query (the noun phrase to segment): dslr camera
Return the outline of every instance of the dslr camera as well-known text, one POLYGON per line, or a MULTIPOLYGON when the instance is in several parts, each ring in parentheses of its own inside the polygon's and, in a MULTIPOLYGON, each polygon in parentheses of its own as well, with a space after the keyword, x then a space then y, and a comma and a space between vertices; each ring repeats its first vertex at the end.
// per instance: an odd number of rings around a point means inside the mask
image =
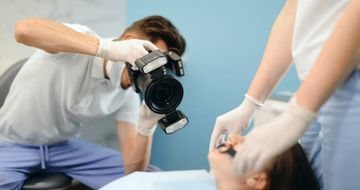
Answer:
POLYGON ((158 121, 159 127, 167 134, 173 133, 185 127, 189 122, 187 117, 181 111, 176 109, 182 101, 184 90, 180 82, 174 78, 171 74, 175 74, 178 78, 184 76, 184 70, 182 61, 180 56, 173 51, 163 52, 156 50, 157 51, 152 51, 148 54, 136 60, 135 64, 139 70, 133 70, 131 64, 127 63, 127 69, 131 78, 133 87, 136 92, 142 95, 147 106, 154 112, 160 114, 166 114, 163 118, 158 121))

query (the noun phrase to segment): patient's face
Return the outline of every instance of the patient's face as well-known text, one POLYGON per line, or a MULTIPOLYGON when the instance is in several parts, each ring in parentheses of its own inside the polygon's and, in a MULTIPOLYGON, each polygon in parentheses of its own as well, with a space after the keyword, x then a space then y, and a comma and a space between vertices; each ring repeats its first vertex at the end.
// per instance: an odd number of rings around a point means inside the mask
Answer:
MULTIPOLYGON (((214 151, 210 153, 208 157, 210 162, 211 172, 215 175, 217 182, 218 186, 225 183, 231 185, 229 184, 236 181, 239 183, 237 184, 233 184, 236 185, 240 188, 245 189, 246 185, 245 180, 246 178, 242 176, 239 176, 234 169, 232 162, 233 158, 229 155, 225 153, 220 152, 219 150, 215 149, 214 151)), ((236 143, 234 147, 239 148, 236 146, 240 146, 243 142, 243 138, 241 136, 236 143)))
MULTIPOLYGON (((233 159, 229 154, 223 153, 216 149, 209 154, 209 160, 211 168, 211 173, 215 174, 217 186, 220 187, 225 184, 227 189, 239 189, 243 190, 250 189, 255 189, 254 186, 256 181, 254 181, 254 177, 262 176, 265 175, 263 171, 255 174, 250 172, 242 176, 238 175, 234 168, 232 163, 233 159)), ((239 150, 242 145, 246 139, 245 137, 237 136, 232 135, 229 142, 227 143, 227 147, 232 146, 235 150, 239 150)), ((266 183, 263 187, 266 189, 266 183)), ((263 189, 262 187, 258 189, 263 189)))

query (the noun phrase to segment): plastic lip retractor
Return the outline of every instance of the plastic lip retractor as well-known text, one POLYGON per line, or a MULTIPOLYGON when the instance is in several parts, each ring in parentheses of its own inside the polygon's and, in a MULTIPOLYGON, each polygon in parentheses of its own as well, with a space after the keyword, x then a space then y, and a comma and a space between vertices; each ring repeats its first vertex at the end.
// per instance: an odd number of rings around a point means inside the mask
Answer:
POLYGON ((228 142, 229 136, 229 135, 227 131, 223 131, 220 135, 220 137, 219 137, 216 145, 216 149, 220 152, 222 153, 226 153, 230 155, 232 157, 234 157, 236 153, 236 151, 232 148, 234 147, 227 147, 226 144, 227 140, 228 142))

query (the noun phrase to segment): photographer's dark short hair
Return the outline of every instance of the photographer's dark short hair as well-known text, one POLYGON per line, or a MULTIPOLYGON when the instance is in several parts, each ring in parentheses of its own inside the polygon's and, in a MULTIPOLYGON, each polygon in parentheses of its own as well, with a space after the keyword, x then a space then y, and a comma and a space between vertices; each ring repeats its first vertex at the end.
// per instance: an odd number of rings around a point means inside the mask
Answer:
POLYGON ((125 30, 124 34, 128 32, 138 32, 150 38, 150 41, 154 43, 155 42, 160 39, 164 40, 169 50, 171 50, 175 52, 181 56, 184 52, 186 47, 186 42, 182 35, 179 32, 175 26, 167 19, 161 16, 156 15, 152 16, 149 16, 142 19, 136 21, 125 30))

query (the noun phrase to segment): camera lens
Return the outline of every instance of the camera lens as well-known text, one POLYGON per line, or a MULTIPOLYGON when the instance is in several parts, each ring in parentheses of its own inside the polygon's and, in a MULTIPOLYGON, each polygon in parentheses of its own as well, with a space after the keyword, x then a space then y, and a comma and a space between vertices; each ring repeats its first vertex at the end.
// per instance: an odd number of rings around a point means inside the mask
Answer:
POLYGON ((145 101, 150 109, 156 113, 167 113, 176 109, 176 108, 181 102, 183 95, 183 88, 181 84, 175 79, 170 76, 165 76, 160 79, 152 81, 147 88, 145 94, 145 101))
POLYGON ((173 90, 172 90, 170 85, 169 84, 161 83, 160 84, 154 87, 154 93, 150 95, 152 96, 151 98, 156 104, 160 104, 164 102, 168 102, 168 100, 170 100, 173 95, 173 90))

